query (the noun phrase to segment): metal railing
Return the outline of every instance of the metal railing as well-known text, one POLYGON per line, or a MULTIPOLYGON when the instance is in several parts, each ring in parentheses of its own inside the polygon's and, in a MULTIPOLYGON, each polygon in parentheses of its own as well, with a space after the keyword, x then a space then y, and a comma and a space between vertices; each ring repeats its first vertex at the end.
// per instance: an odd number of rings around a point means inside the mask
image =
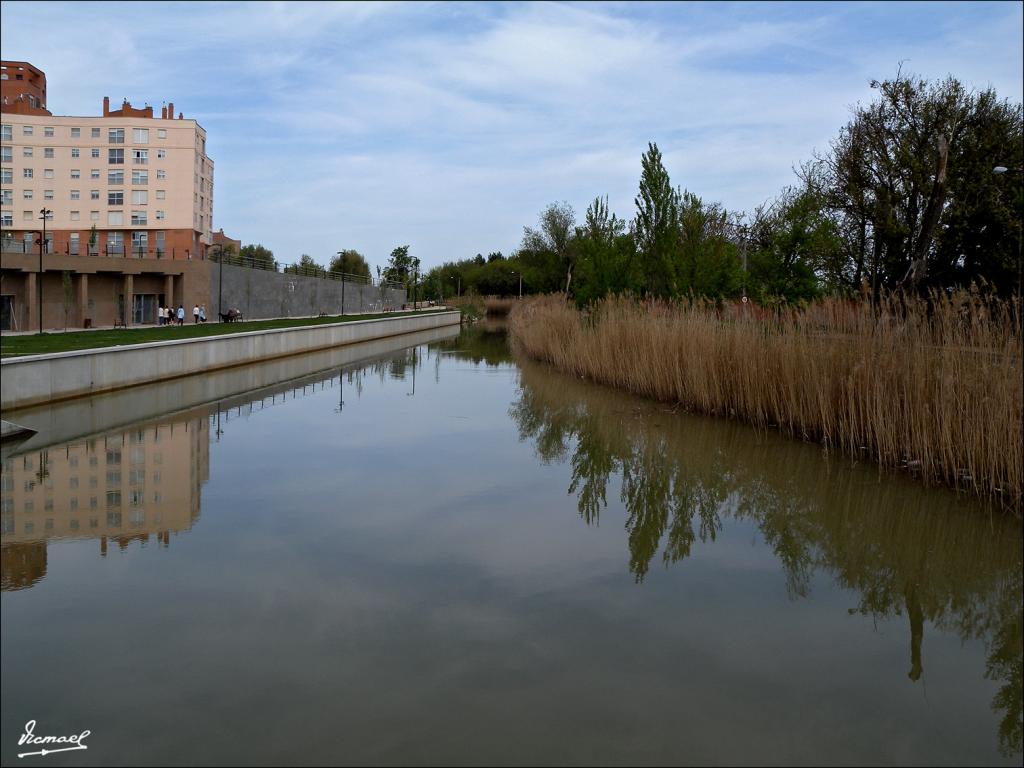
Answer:
MULTIPOLYGON (((367 276, 348 273, 330 271, 322 267, 304 265, 300 263, 280 264, 274 261, 232 254, 224 255, 223 263, 229 265, 293 275, 337 281, 343 281, 348 284, 354 284, 399 289, 406 287, 400 283, 383 279, 377 280, 367 276)), ((220 253, 218 248, 210 248, 207 253, 208 259, 214 263, 220 263, 220 253)))

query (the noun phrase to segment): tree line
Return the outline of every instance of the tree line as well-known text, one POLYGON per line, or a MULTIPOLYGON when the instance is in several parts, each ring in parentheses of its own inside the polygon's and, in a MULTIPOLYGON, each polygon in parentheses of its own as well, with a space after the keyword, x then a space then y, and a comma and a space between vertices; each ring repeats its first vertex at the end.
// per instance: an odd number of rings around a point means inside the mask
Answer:
POLYGON ((870 104, 853 106, 851 118, 826 149, 795 168, 795 182, 750 213, 733 211, 672 183, 657 143, 650 143, 641 160, 641 174, 633 219, 625 220, 610 211, 607 197, 594 198, 580 222, 568 202, 551 203, 541 212, 536 227, 525 227, 519 250, 507 257, 498 252, 446 263, 429 271, 420 282, 430 297, 473 291, 483 294, 515 295, 521 282, 523 293, 561 291, 583 304, 609 294, 626 292, 660 298, 694 295, 717 298, 748 296, 763 304, 803 302, 824 295, 854 295, 899 290, 915 292, 983 284, 1004 297, 1021 291, 1022 104, 999 98, 993 88, 972 93, 953 77, 933 82, 899 73, 892 80, 870 82, 875 95, 870 104))

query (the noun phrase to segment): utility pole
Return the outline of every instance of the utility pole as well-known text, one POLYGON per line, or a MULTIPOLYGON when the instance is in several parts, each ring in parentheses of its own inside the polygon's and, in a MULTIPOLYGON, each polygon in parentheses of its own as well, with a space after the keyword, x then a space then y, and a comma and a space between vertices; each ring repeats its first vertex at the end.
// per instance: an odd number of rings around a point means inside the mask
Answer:
POLYGON ((40 210, 42 222, 42 232, 40 244, 38 284, 37 290, 38 298, 38 306, 39 334, 43 334, 43 288, 42 284, 43 276, 43 256, 46 245, 46 223, 48 216, 52 214, 52 210, 44 208, 40 210))

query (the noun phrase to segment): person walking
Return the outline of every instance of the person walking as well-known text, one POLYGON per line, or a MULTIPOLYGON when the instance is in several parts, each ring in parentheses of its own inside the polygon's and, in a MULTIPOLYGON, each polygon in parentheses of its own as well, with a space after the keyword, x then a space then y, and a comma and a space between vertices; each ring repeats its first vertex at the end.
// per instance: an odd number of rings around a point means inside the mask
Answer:
POLYGON ((158 310, 157 314, 158 320, 158 326, 163 326, 164 322, 163 307, 162 305, 158 305, 158 310))
POLYGON ((207 320, 206 312, 205 308, 205 304, 201 304, 199 312, 199 319, 201 323, 205 323, 207 320))
POLYGON ((194 306, 192 313, 194 320, 194 324, 198 324, 200 312, 198 304, 194 306))
POLYGON ((183 325, 185 317, 185 311, 182 304, 179 304, 177 311, 177 323, 180 327, 183 325))

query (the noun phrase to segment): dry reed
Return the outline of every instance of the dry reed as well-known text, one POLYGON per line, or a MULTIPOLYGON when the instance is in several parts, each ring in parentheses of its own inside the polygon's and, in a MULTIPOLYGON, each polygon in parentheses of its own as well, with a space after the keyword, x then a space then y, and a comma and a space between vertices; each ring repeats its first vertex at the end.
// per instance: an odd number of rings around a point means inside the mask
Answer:
POLYGON ((902 467, 930 482, 939 482, 997 498, 1020 515, 1024 474, 1021 309, 1019 300, 998 301, 963 292, 924 300, 889 298, 874 311, 869 304, 828 299, 801 310, 770 315, 748 305, 716 306, 710 302, 643 303, 627 298, 607 298, 589 312, 578 311, 559 296, 538 297, 522 303, 512 314, 509 325, 515 348, 570 373, 660 400, 676 402, 693 411, 729 416, 810 440, 891 467, 902 467))
POLYGON ((509 314, 516 303, 516 299, 509 298, 487 297, 484 302, 486 314, 492 316, 504 316, 509 314))

